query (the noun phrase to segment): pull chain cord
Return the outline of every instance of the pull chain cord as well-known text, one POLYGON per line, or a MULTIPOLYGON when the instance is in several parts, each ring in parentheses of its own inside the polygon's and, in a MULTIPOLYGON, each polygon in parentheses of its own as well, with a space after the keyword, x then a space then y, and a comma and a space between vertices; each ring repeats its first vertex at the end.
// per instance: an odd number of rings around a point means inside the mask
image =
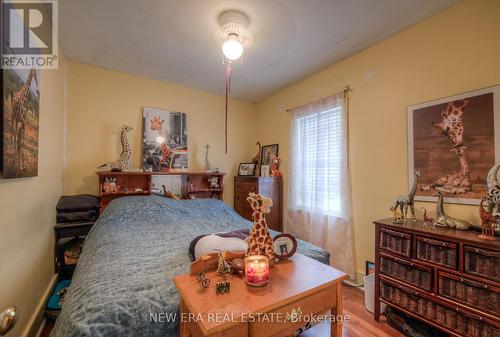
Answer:
POLYGON ((225 91, 225 152, 227 155, 228 149, 228 101, 229 95, 231 91, 230 86, 231 88, 231 83, 232 65, 231 61, 228 61, 227 64, 226 68, 225 91))

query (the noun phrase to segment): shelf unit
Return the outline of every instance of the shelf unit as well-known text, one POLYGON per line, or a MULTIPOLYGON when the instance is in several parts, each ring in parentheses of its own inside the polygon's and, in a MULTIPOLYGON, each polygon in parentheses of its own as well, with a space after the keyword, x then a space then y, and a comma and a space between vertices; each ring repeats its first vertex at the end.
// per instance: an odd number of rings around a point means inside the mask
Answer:
POLYGON ((153 175, 166 175, 181 176, 181 196, 183 199, 204 198, 215 198, 223 201, 223 195, 224 187, 223 182, 225 173, 217 172, 193 171, 183 171, 175 172, 154 172, 153 175), (210 188, 208 179, 211 177, 217 177, 219 188, 210 188))
POLYGON ((115 199, 123 196, 142 195, 151 195, 151 172, 98 172, 99 180, 100 211, 100 215, 110 202, 115 199), (119 188, 117 192, 103 192, 104 184, 107 178, 115 178, 119 188), (141 189, 141 191, 136 191, 136 189, 141 189))

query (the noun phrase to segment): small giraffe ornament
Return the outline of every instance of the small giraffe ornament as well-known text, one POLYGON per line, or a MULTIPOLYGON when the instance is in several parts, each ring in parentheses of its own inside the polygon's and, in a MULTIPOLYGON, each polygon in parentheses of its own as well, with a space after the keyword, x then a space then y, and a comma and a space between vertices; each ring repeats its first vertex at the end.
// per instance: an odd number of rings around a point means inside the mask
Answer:
POLYGON ((249 248, 246 255, 265 255, 269 260, 269 265, 274 265, 274 257, 273 240, 270 235, 264 214, 269 213, 273 203, 271 199, 255 193, 249 193, 247 200, 251 205, 253 212, 252 216, 254 225, 249 234, 248 239, 249 248))

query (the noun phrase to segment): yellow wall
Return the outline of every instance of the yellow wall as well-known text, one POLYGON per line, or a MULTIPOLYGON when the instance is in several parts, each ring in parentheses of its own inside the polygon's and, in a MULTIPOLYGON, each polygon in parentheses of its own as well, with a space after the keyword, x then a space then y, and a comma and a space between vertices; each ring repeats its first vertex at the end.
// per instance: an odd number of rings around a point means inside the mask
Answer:
POLYGON ((63 158, 65 90, 67 64, 63 54, 59 51, 59 70, 42 70, 40 76, 39 145, 39 169, 37 177, 17 179, 0 179, 0 255, 1 259, 0 272, 0 311, 11 305, 17 306, 20 312, 20 320, 9 336, 25 336, 30 326, 30 320, 43 305, 42 300, 54 274, 53 255, 53 226, 55 222, 55 206, 63 190, 63 158))
POLYGON ((228 153, 224 154, 224 97, 189 88, 148 79, 79 63, 70 62, 68 80, 68 108, 67 131, 67 164, 65 172, 65 193, 98 193, 96 167, 106 162, 117 159, 120 152, 118 129, 124 124, 132 126, 134 130, 129 136, 133 154, 133 167, 142 167, 141 153, 142 139, 142 107, 151 107, 187 113, 189 160, 190 169, 197 170, 203 169, 205 146, 208 142, 211 146, 209 158, 212 164, 226 173, 224 198, 226 202, 233 204, 233 177, 237 171, 238 163, 248 161, 255 154, 256 128, 256 105, 236 100, 230 100, 228 153))
MULTIPOLYGON (((494 85, 500 83, 500 0, 467 0, 441 13, 352 56, 301 81, 289 86, 258 104, 259 139, 264 143, 280 143, 280 155, 284 159, 285 178, 288 161, 290 119, 286 109, 314 97, 320 96, 350 84, 352 90, 350 104, 350 162, 352 186, 353 218, 358 271, 364 270, 364 261, 374 259, 374 231, 373 220, 390 216, 388 210, 395 196, 407 190, 407 147, 406 106, 494 85)), ((451 215, 478 222, 477 206, 448 205, 447 209, 451 215)), ((425 204, 428 209, 434 211, 434 204, 425 204)))

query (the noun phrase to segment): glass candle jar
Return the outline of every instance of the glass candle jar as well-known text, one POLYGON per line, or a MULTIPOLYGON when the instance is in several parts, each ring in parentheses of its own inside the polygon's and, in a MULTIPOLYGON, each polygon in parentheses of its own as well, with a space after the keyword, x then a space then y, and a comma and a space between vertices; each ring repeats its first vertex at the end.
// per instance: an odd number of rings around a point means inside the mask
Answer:
POLYGON ((248 285, 258 287, 266 286, 269 281, 269 262, 267 257, 260 255, 254 255, 252 256, 248 256, 245 260, 245 280, 248 285))

